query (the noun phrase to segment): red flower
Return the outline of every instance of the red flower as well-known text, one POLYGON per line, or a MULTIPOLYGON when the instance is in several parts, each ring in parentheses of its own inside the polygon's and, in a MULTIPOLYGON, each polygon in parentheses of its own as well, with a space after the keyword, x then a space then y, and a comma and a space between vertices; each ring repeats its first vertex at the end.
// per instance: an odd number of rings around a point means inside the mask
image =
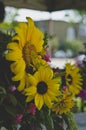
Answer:
POLYGON ((83 91, 82 89, 78 95, 80 98, 85 99, 86 99, 86 90, 83 89, 83 91))
POLYGON ((50 55, 46 54, 44 57, 44 58, 47 62, 51 62, 50 57, 50 55))
POLYGON ((30 103, 27 109, 29 110, 27 111, 33 115, 36 113, 36 107, 34 103, 30 103))
POLYGON ((67 86, 63 86, 62 89, 64 92, 67 88, 67 86))
POLYGON ((22 114, 18 114, 15 122, 17 123, 15 124, 19 124, 22 120, 23 116, 22 114))

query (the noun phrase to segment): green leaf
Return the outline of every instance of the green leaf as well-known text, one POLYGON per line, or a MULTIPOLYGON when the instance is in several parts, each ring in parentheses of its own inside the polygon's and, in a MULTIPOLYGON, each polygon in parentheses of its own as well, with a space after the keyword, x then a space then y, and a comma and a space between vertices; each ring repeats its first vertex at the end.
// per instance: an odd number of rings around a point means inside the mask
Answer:
POLYGON ((6 96, 7 95, 4 94, 0 95, 0 104, 2 104, 4 100, 6 97, 6 96))
POLYGON ((52 118, 49 114, 47 115, 45 115, 45 125, 47 129, 48 130, 54 130, 54 126, 52 118))
POLYGON ((53 77, 60 77, 65 75, 65 72, 61 72, 59 73, 55 73, 55 76, 53 77))
POLYGON ((7 114, 8 112, 11 116, 16 117, 17 111, 16 113, 16 109, 11 106, 6 105, 5 108, 5 109, 7 112, 7 114))
POLYGON ((9 93, 9 97, 11 102, 15 107, 17 105, 17 101, 14 95, 10 94, 9 93))
POLYGON ((6 94, 6 92, 5 88, 0 86, 0 94, 6 94))
POLYGON ((47 31, 44 35, 44 45, 42 46, 47 47, 48 45, 48 34, 47 31))

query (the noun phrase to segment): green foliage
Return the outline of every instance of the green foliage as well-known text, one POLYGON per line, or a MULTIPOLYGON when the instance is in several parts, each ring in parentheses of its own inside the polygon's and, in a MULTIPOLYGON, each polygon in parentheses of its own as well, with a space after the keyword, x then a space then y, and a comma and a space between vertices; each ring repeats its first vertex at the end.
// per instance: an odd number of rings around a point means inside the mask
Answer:
POLYGON ((74 56, 77 56, 80 50, 83 50, 83 46, 82 42, 76 39, 75 39, 71 41, 67 41, 65 42, 66 50, 69 50, 67 49, 71 50, 74 56))
POLYGON ((83 48, 83 43, 79 40, 77 39, 75 39, 71 41, 69 40, 64 41, 64 43, 59 44, 58 49, 58 50, 62 50, 67 53, 68 51, 72 52, 73 57, 77 56, 79 52, 79 51, 83 50, 84 46, 83 48))
POLYGON ((44 45, 42 46, 47 47, 48 45, 48 34, 47 31, 44 35, 44 45))
POLYGON ((1 56, 6 49, 7 42, 8 44, 11 40, 11 35, 6 34, 0 31, 0 52, 1 56))
POLYGON ((86 10, 84 9, 82 10, 77 10, 77 12, 81 15, 86 15, 86 10))
POLYGON ((4 23, 0 23, 0 31, 4 32, 5 33, 10 33, 12 36, 13 29, 18 23, 15 21, 14 21, 10 23, 2 22, 4 23))
POLYGON ((78 128, 74 120, 74 117, 72 112, 69 112, 65 114, 63 116, 67 129, 66 127, 66 130, 78 130, 78 128))
POLYGON ((85 22, 83 21, 86 20, 86 9, 81 9, 83 10, 76 10, 76 11, 81 17, 81 22, 85 22))
POLYGON ((51 114, 49 110, 44 112, 46 113, 44 114, 45 116, 45 125, 47 129, 48 130, 54 130, 54 126, 51 114))

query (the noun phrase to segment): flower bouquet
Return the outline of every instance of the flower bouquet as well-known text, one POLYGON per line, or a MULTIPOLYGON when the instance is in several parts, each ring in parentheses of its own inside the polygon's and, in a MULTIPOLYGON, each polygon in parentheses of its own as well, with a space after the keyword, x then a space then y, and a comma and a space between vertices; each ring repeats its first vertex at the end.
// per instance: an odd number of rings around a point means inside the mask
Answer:
POLYGON ((4 43, 3 40, 0 44, 0 127, 4 127, 9 130, 57 130, 55 129, 62 130, 77 130, 77 126, 74 120, 72 112, 72 109, 74 105, 74 101, 73 100, 76 94, 80 92, 82 84, 82 78, 79 72, 79 68, 77 67, 73 64, 69 63, 65 64, 64 69, 54 68, 53 68, 49 65, 50 59, 47 53, 48 43, 47 36, 40 30, 35 26, 34 22, 31 18, 27 18, 27 23, 21 22, 14 28, 14 34, 9 36, 10 35, 4 36, 4 43))

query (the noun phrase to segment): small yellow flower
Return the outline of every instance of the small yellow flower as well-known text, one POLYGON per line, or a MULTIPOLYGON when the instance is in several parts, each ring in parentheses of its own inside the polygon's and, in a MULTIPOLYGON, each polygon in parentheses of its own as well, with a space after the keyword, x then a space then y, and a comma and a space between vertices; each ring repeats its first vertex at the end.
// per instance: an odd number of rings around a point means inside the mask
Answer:
POLYGON ((34 99, 36 107, 40 110, 45 103, 49 108, 52 106, 52 101, 55 100, 56 96, 59 94, 60 78, 53 78, 53 72, 51 68, 49 67, 40 67, 39 69, 33 76, 29 74, 29 79, 31 86, 25 89, 25 95, 27 96, 26 101, 27 102, 29 102, 34 99))
POLYGON ((73 63, 73 65, 69 63, 67 63, 66 66, 65 70, 66 68, 66 77, 65 75, 66 84, 68 87, 69 91, 75 94, 78 94, 82 88, 81 89, 82 83, 82 78, 79 71, 80 71, 78 67, 76 67, 73 63))
POLYGON ((39 67, 42 66, 48 66, 47 62, 43 59, 42 58, 40 55, 33 55, 32 60, 33 64, 36 70, 37 68, 37 71, 39 67))
POLYGON ((71 94, 70 95, 66 89, 63 94, 62 92, 62 95, 58 97, 56 102, 55 103, 52 107, 52 111, 55 111, 57 113, 55 114, 60 114, 61 116, 61 114, 69 112, 70 110, 74 105, 73 100, 72 100, 74 95, 71 94))

